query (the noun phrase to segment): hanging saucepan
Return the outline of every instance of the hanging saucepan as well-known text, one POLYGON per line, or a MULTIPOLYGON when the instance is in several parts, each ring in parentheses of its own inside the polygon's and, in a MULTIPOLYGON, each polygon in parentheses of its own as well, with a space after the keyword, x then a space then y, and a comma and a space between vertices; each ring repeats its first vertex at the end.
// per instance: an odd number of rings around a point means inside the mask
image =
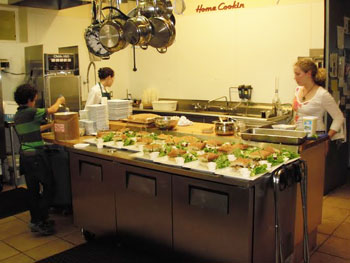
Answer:
POLYGON ((139 4, 138 0, 136 0, 137 8, 137 15, 128 19, 124 25, 125 37, 128 42, 133 45, 138 45, 140 46, 144 49, 146 49, 150 40, 152 36, 152 29, 151 25, 149 21, 145 16, 141 15, 140 9, 139 8, 139 4))
MULTIPOLYGON (((122 14, 125 16, 119 9, 112 6, 112 0, 110 0, 110 6, 102 9, 109 9, 109 15, 107 20, 102 24, 99 32, 101 44, 110 52, 116 52, 120 50, 125 48, 129 43, 125 40, 125 36, 123 26, 123 19, 118 17, 113 19, 114 15, 114 11, 118 11, 118 15, 122 14)), ((118 8, 119 6, 119 2, 117 2, 118 8)))
MULTIPOLYGON (((149 43, 151 46, 156 48, 159 53, 165 53, 170 45, 172 45, 175 39, 176 33, 174 24, 169 20, 161 16, 160 16, 155 15, 155 16, 150 18, 149 20, 152 26, 152 37, 149 43)), ((154 6, 156 6, 156 0, 154 0, 154 6)))
POLYGON ((97 9, 100 9, 100 6, 97 8, 96 1, 94 0, 92 2, 92 22, 90 26, 85 30, 84 36, 86 43, 89 52, 95 55, 104 59, 109 59, 111 53, 101 44, 99 35, 100 27, 100 21, 96 18, 97 14, 97 9))

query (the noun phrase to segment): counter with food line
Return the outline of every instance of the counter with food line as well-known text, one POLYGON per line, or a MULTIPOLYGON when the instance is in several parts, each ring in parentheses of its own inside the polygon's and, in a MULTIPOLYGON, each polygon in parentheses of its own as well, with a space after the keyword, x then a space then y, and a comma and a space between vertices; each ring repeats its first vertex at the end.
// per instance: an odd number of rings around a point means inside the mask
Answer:
MULTIPOLYGON (((179 251, 199 255, 205 255, 208 260, 252 261, 271 260, 274 256, 274 249, 262 249, 268 239, 273 244, 274 236, 273 207, 273 191, 271 187, 271 177, 267 174, 255 180, 247 180, 219 175, 181 167, 148 161, 141 158, 132 157, 133 153, 113 148, 98 148, 92 145, 82 149, 76 149, 72 146, 94 137, 82 137, 76 141, 55 142, 52 134, 43 134, 45 140, 67 146, 70 157, 73 199, 74 220, 77 225, 83 227, 87 233, 100 233, 115 232, 122 236, 136 235, 140 239, 150 239, 179 251)), ((300 151, 301 158, 308 162, 308 205, 309 241, 311 250, 316 244, 317 225, 321 222, 324 165, 325 143, 324 139, 305 142, 302 146, 268 145, 278 149, 286 148, 292 151, 300 151)), ((286 255, 294 249, 294 259, 301 258, 303 234, 300 194, 296 187, 291 187, 282 194, 283 208, 282 228, 285 232, 283 238, 286 255), (296 204, 294 191, 298 191, 296 204)), ((244 142, 233 136, 218 137, 213 134, 203 134, 202 131, 210 129, 213 124, 195 123, 191 126, 177 128, 175 132, 169 132, 175 136, 189 134, 203 139, 207 138, 251 144, 264 148, 267 144, 244 142)), ((111 130, 136 126, 126 122, 110 121, 111 130)), ((151 128, 142 128, 144 130, 160 132, 151 128)))

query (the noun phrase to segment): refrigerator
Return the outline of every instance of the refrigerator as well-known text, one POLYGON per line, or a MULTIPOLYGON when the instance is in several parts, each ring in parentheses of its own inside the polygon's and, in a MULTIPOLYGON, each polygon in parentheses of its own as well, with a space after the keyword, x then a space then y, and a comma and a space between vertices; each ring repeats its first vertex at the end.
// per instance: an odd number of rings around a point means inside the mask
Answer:
MULTIPOLYGON (((327 0, 325 2, 325 66, 328 72, 328 75, 326 87, 338 103, 340 108, 343 113, 345 120, 345 124, 347 132, 346 137, 346 142, 341 140, 331 141, 329 145, 329 149, 326 160, 326 169, 324 195, 338 187, 346 183, 349 179, 349 173, 350 161, 349 157, 350 149, 349 145, 350 133, 350 21, 350 0, 339 0, 335 1, 327 0)), ((328 115, 327 122, 327 126, 329 130, 331 123, 331 119, 328 115)))
POLYGON ((37 107, 49 107, 54 104, 58 97, 62 95, 66 98, 66 106, 72 111, 78 112, 81 108, 81 79, 79 75, 79 70, 76 69, 78 63, 74 62, 77 58, 77 54, 64 54, 60 53, 52 54, 47 54, 43 52, 43 45, 37 45, 35 46, 25 47, 25 60, 26 72, 30 73, 27 82, 35 85, 38 90, 38 96, 37 107))

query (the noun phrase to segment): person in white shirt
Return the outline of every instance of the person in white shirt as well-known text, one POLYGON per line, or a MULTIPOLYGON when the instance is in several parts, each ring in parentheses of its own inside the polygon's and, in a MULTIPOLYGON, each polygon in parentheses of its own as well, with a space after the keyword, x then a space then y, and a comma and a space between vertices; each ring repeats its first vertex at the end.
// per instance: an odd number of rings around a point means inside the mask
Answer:
POLYGON ((293 110, 296 112, 294 120, 297 128, 302 129, 302 118, 305 116, 313 116, 318 117, 317 124, 317 131, 324 131, 327 130, 323 121, 325 112, 328 112, 332 118, 332 123, 328 132, 329 139, 331 138, 339 131, 343 124, 344 120, 344 116, 331 94, 327 90, 323 88, 326 78, 326 71, 321 68, 317 68, 316 64, 310 59, 301 59, 296 62, 294 66, 294 78, 298 85, 295 92, 295 96, 293 100, 293 110))
POLYGON ((111 87, 114 81, 114 72, 111 68, 107 67, 103 67, 105 68, 101 68, 98 70, 98 74, 100 81, 96 85, 92 87, 88 95, 88 97, 85 106, 95 104, 100 104, 102 99, 102 97, 106 97, 108 100, 111 99, 111 93, 107 87, 111 87))

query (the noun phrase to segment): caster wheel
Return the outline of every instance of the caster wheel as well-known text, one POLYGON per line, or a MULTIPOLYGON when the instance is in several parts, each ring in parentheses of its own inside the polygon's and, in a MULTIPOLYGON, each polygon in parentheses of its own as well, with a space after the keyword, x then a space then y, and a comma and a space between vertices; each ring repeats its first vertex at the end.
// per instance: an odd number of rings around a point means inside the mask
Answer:
POLYGON ((90 241, 95 239, 95 234, 86 230, 83 228, 81 230, 82 237, 83 236, 86 241, 90 241))

